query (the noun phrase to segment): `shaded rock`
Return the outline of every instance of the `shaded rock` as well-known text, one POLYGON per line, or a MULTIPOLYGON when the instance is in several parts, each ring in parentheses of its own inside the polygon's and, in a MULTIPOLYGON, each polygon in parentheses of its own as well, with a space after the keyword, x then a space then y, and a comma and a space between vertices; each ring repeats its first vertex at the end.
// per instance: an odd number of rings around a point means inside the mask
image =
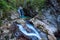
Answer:
POLYGON ((25 8, 23 9, 25 13, 25 16, 32 17, 33 17, 38 14, 37 12, 32 10, 33 9, 26 8, 28 9, 25 8))

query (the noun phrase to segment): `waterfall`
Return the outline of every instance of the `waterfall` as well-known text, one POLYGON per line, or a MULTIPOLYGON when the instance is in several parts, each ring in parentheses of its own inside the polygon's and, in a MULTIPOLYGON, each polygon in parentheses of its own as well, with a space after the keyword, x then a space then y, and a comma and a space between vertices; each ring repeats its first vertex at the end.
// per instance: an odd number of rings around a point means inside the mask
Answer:
MULTIPOLYGON (((25 35, 27 35, 27 36, 34 36, 37 37, 40 40, 42 38, 39 36, 38 32, 37 34, 36 33, 29 33, 23 28, 23 26, 17 24, 18 27, 19 27, 19 29, 22 33, 24 33, 25 35)), ((34 28, 32 28, 33 31, 37 32, 37 31, 35 31, 35 29, 34 28), (34 30, 33 29, 34 29, 34 30)), ((31 27, 31 26, 28 26, 31 27)), ((31 29, 31 28, 30 28, 31 29)))
POLYGON ((18 18, 24 18, 24 12, 22 7, 21 6, 18 8, 18 12, 20 17, 18 18))
MULTIPOLYGON (((31 39, 32 40, 40 40, 45 39, 43 40, 48 40, 47 37, 47 35, 41 31, 39 30, 38 32, 38 28, 37 30, 33 25, 26 21, 26 27, 32 31, 28 32, 28 30, 24 28, 21 24, 17 24, 18 27, 21 32, 26 36, 30 37, 31 39)), ((19 32, 15 32, 17 33, 14 35, 19 36, 19 32)))

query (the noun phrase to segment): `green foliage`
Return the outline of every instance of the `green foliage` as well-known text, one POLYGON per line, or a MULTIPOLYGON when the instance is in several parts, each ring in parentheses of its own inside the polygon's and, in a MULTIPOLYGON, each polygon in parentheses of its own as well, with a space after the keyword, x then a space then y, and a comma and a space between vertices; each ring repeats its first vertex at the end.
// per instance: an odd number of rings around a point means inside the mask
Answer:
POLYGON ((10 0, 12 1, 4 0, 0 0, 0 9, 2 9, 4 11, 9 11, 14 8, 16 7, 16 0, 10 0))
POLYGON ((9 18, 7 17, 11 14, 9 12, 12 10, 16 10, 16 2, 17 4, 16 0, 0 0, 0 10, 2 11, 3 15, 2 19, 9 18))
MULTIPOLYGON (((28 2, 29 4, 32 8, 36 10, 37 7, 40 11, 45 5, 46 0, 26 0, 27 4, 28 2)), ((26 4, 26 6, 27 6, 27 5, 26 4)))
POLYGON ((6 9, 7 6, 6 1, 2 0, 0 0, 0 6, 1 8, 0 9, 3 9, 5 7, 6 9))
MULTIPOLYGON (((30 1, 31 2, 31 6, 35 9, 35 8, 39 8, 39 10, 44 7, 44 5, 46 0, 24 0, 26 1, 22 0, 0 0, 0 9, 4 11, 16 10, 17 7, 21 5, 23 5, 23 7, 25 3, 23 2, 27 2, 26 3, 30 1)), ((25 6, 27 6, 26 4, 25 6)))
POLYGON ((33 0, 31 4, 33 7, 34 8, 38 8, 40 11, 45 5, 46 0, 33 0))

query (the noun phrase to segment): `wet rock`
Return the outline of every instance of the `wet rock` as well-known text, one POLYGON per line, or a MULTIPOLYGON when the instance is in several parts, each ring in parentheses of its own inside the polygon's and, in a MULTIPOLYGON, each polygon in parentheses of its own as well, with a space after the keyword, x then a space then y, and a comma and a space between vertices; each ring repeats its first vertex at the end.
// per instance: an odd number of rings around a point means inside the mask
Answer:
POLYGON ((15 19, 19 18, 19 14, 15 11, 11 11, 11 19, 15 19))
POLYGON ((20 19, 16 20, 18 23, 25 24, 25 21, 23 19, 20 19))

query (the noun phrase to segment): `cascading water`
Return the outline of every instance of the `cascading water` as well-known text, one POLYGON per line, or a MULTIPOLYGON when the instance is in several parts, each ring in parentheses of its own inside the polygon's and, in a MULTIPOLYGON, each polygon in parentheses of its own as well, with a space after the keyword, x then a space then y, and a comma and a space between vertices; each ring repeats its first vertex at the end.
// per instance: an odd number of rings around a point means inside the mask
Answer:
MULTIPOLYGON (((43 38, 44 40, 47 40, 47 37, 46 34, 40 31, 38 32, 34 27, 34 26, 32 25, 29 22, 28 23, 26 22, 26 27, 28 27, 30 30, 33 30, 31 32, 27 32, 27 30, 25 28, 24 29, 22 25, 19 24, 16 25, 19 27, 19 29, 24 35, 31 37, 31 40, 41 40, 43 38), (41 32, 39 33, 39 32, 41 32), (32 37, 33 37, 33 38, 32 37), (38 38, 38 39, 37 39, 38 38)), ((17 34, 19 34, 18 31, 17 34)))
POLYGON ((19 7, 18 11, 20 18, 24 18, 24 12, 22 7, 19 7))
POLYGON ((28 36, 34 36, 38 38, 40 40, 42 38, 38 37, 40 36, 34 33, 29 33, 25 30, 24 30, 23 26, 19 25, 16 26, 19 26, 19 30, 23 33, 28 36))

